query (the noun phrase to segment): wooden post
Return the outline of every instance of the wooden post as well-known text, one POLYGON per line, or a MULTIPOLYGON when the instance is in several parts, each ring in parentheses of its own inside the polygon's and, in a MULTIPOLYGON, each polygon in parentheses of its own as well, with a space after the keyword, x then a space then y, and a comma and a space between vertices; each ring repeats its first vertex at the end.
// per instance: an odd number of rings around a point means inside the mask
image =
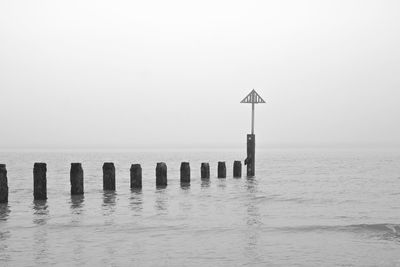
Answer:
POLYGON ((6 165, 4 164, 0 164, 0 203, 7 203, 8 201, 8 192, 9 190, 8 186, 7 173, 6 165))
POLYGON ((226 178, 226 166, 225 162, 218 162, 218 178, 226 178))
POLYGON ((130 170, 130 187, 133 188, 142 188, 142 169, 140 164, 132 164, 130 170))
POLYGON ((159 162, 161 163, 157 163, 156 172, 156 186, 167 186, 167 165, 163 162, 159 162))
POLYGON ((233 177, 236 178, 241 178, 242 174, 242 165, 241 161, 234 161, 233 170, 233 177))
POLYGON ((190 183, 190 166, 189 162, 183 162, 181 163, 180 172, 180 179, 181 183, 190 183))
POLYGON ((210 177, 210 168, 209 163, 202 163, 201 166, 201 179, 209 179, 210 177))
POLYGON ((84 174, 81 163, 71 163, 70 175, 71 191, 71 195, 80 195, 84 194, 84 174))
POLYGON ((34 196, 34 200, 46 200, 47 198, 47 177, 46 179, 47 168, 46 163, 36 163, 35 162, 33 171, 34 189, 34 193, 33 191, 34 196))
POLYGON ((250 177, 254 177, 255 175, 255 135, 253 134, 248 134, 247 137, 247 157, 245 161, 245 163, 247 166, 247 176, 250 177))
POLYGON ((115 177, 115 168, 114 163, 109 162, 103 164, 103 190, 108 190, 115 191, 116 186, 115 177))

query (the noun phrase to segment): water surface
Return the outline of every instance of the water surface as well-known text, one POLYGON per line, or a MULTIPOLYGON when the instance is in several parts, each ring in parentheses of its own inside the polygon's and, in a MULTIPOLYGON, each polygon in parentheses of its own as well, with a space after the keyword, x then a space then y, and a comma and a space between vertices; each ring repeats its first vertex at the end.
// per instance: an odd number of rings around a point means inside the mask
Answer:
POLYGON ((37 266, 57 264, 67 266, 85 265, 90 266, 317 266, 400 266, 400 152, 394 150, 294 149, 258 150, 257 159, 257 176, 253 178, 232 178, 232 161, 243 159, 243 150, 211 150, 88 152, 0 152, 0 162, 7 164, 10 191, 8 205, 0 205, 0 266, 37 266), (33 162, 47 162, 48 201, 33 201, 33 162), (69 170, 71 162, 82 162, 85 175, 85 196, 69 196, 69 170), (107 161, 115 162, 117 171, 117 192, 103 192, 102 187, 102 164, 107 161), (129 168, 132 163, 141 163, 143 170, 143 190, 129 189, 129 168), (155 166, 160 160, 168 164, 168 187, 155 188, 155 166), (180 161, 189 161, 192 169, 192 181, 190 186, 181 186, 179 180, 180 161), (227 161, 228 176, 225 180, 215 178, 218 160, 227 161), (212 178, 203 182, 200 177, 200 162, 210 162, 212 178))

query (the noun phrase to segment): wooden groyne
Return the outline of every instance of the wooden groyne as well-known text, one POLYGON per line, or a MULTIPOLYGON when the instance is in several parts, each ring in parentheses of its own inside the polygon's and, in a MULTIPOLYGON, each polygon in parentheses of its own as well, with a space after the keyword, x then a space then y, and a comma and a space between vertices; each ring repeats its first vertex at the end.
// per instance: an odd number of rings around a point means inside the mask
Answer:
POLYGON ((226 178, 226 166, 225 162, 218 162, 218 172, 217 177, 220 178, 226 178))
POLYGON ((36 200, 46 200, 47 198, 47 179, 46 175, 47 171, 47 167, 46 163, 36 163, 35 162, 33 171, 34 187, 34 192, 33 192, 35 201, 36 200))
POLYGON ((114 163, 108 162, 103 164, 103 190, 108 190, 115 191, 116 187, 115 174, 115 168, 114 163))
POLYGON ((242 174, 242 165, 241 161, 234 161, 233 170, 233 177, 236 178, 240 178, 242 174))
POLYGON ((210 168, 209 163, 202 163, 201 166, 201 179, 209 179, 210 177, 210 168))
POLYGON ((130 185, 131 189, 138 189, 142 188, 142 169, 140 164, 132 164, 130 170, 130 185))
POLYGON ((190 166, 189 162, 183 162, 181 163, 180 172, 180 182, 183 183, 189 184, 190 182, 190 166))
POLYGON ((4 164, 0 164, 0 203, 7 203, 8 201, 8 187, 7 172, 6 165, 4 164))
POLYGON ((71 163, 70 175, 71 191, 71 195, 83 195, 84 193, 84 174, 83 169, 81 163, 71 163))
MULTIPOLYGON (((47 200, 47 163, 34 163, 33 172, 33 192, 34 200, 47 200)), ((71 163, 70 174, 71 195, 84 195, 84 172, 81 163, 71 163)), ((113 191, 116 190, 116 169, 114 163, 110 162, 105 162, 102 167, 103 175, 103 190, 107 191, 109 190, 113 191)), ((0 203, 8 203, 9 190, 7 176, 6 164, 0 164, 0 203)), ((132 164, 130 168, 130 189, 142 189, 142 168, 140 164, 132 164)), ((167 176, 167 164, 163 162, 158 162, 155 170, 156 186, 159 187, 165 187, 168 185, 167 176)), ((186 185, 190 185, 191 181, 191 168, 189 162, 182 162, 180 168, 180 183, 186 185)), ((210 167, 209 163, 203 162, 200 167, 200 176, 202 180, 206 180, 210 179, 210 167)), ((233 166, 233 178, 239 178, 242 176, 242 161, 234 161, 233 166)), ((226 163, 223 161, 219 161, 217 167, 217 178, 226 178, 226 163)))
POLYGON ((162 187, 167 186, 167 165, 163 162, 159 162, 161 163, 157 163, 156 170, 156 186, 162 187))

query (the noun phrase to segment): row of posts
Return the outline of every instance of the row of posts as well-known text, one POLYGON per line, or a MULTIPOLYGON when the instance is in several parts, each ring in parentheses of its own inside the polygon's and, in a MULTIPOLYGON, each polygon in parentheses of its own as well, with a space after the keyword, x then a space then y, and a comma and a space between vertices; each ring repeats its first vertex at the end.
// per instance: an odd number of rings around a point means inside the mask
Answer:
MULTIPOLYGON (((43 200, 47 199, 47 167, 46 163, 35 163, 33 171, 34 191, 34 200, 43 200)), ((77 195, 84 194, 84 173, 81 163, 71 163, 70 175, 71 195, 77 195)), ((115 190, 116 186, 115 175, 115 168, 114 163, 103 163, 103 190, 115 190)), ((0 203, 8 203, 8 191, 7 170, 5 164, 0 164, 0 203)), ((130 170, 130 186, 132 189, 137 188, 142 188, 142 169, 140 164, 132 164, 130 170)), ((156 167, 156 186, 161 187, 167 186, 167 165, 163 162, 159 162, 156 167)), ((182 162, 180 169, 180 180, 182 184, 189 184, 191 175, 190 166, 189 162, 182 162)), ((209 163, 201 163, 201 179, 210 179, 210 168, 209 163)), ((240 178, 242 174, 242 163, 239 161, 234 161, 233 170, 233 177, 240 178)), ((217 178, 226 178, 226 166, 225 162, 218 162, 217 178)))

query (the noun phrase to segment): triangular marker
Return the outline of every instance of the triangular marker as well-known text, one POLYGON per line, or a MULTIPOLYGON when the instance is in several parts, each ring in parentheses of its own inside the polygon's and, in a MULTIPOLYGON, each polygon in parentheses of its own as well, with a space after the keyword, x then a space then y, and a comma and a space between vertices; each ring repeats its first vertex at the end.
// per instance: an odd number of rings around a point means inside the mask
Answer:
POLYGON ((265 103, 265 102, 257 92, 253 89, 241 102, 242 103, 252 103, 256 104, 261 103, 265 103))

